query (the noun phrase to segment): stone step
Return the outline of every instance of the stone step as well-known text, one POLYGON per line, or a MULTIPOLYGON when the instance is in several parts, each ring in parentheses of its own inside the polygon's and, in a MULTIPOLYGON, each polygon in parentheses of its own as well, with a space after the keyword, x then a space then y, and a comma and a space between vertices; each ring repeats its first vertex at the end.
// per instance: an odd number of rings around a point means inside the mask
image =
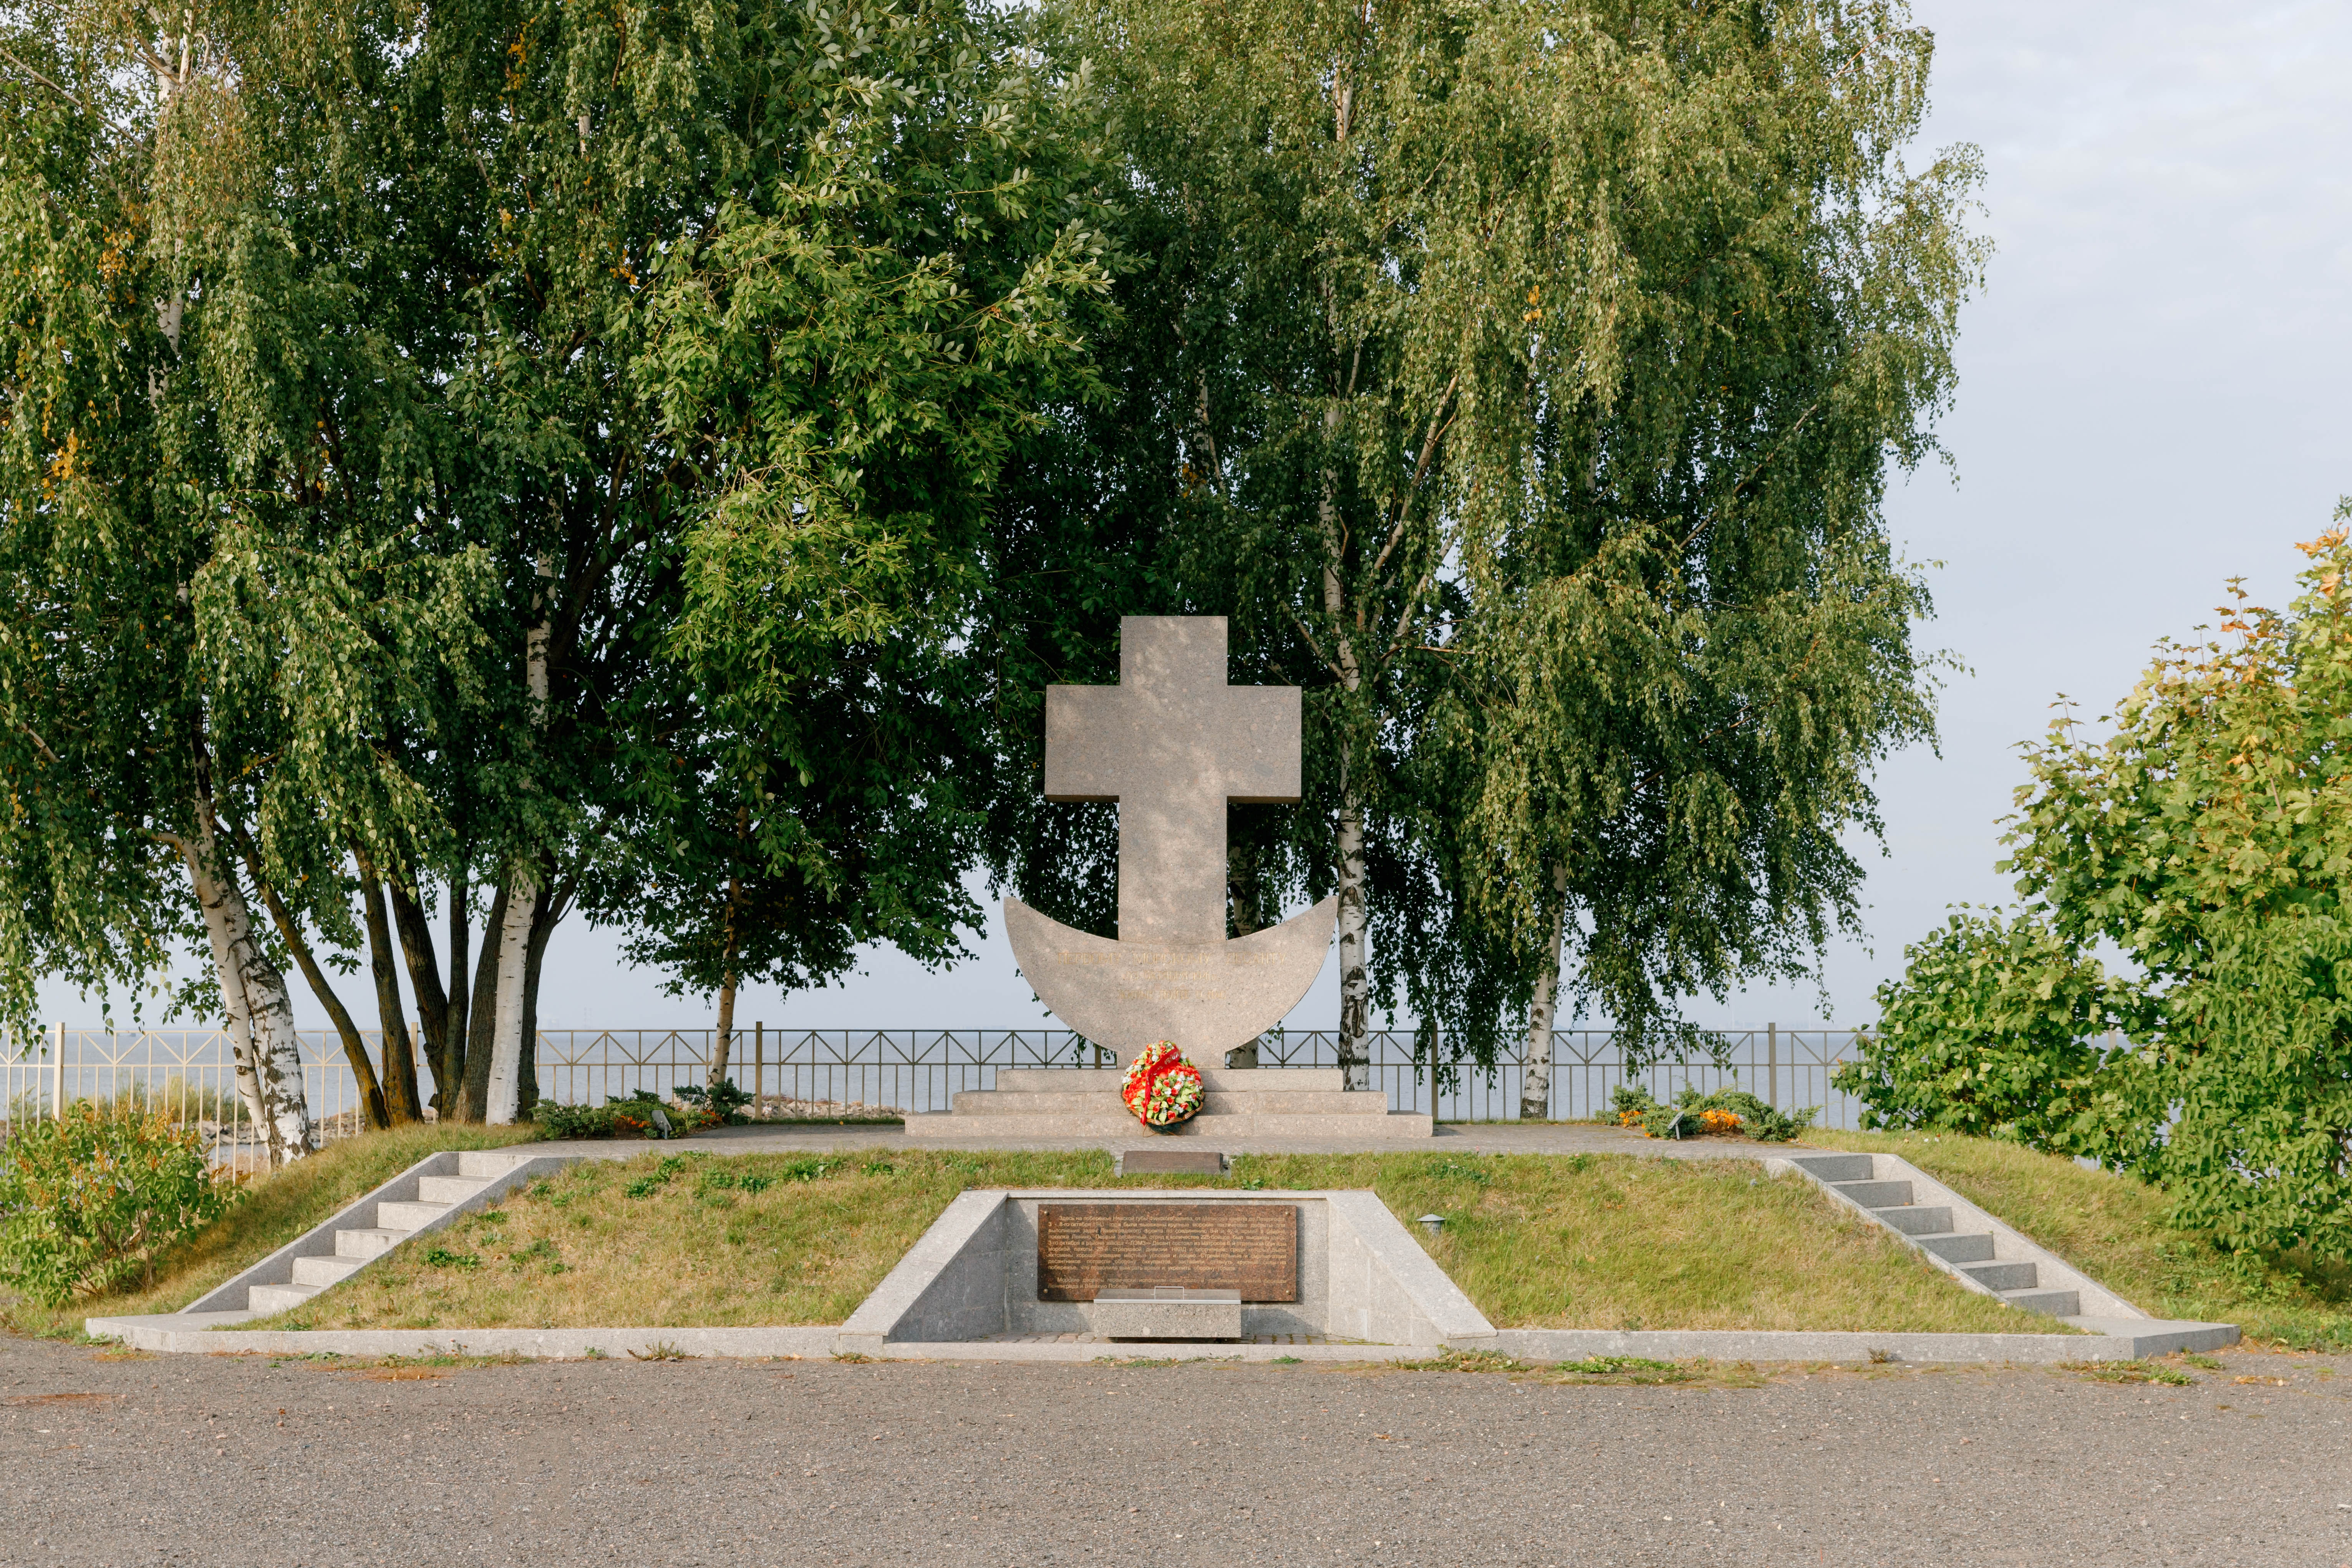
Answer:
POLYGON ((248 1287, 248 1309, 257 1313, 274 1313, 297 1306, 317 1293, 321 1287, 305 1285, 289 1284, 286 1285, 258 1285, 248 1287))
POLYGON ((1960 1271, 1996 1293, 2034 1289, 2039 1284, 2036 1265, 2031 1261, 2000 1261, 1969 1264, 1963 1267, 1960 1271))
POLYGON ((297 1285, 323 1287, 336 1283, 354 1273, 368 1260, 364 1258, 338 1256, 297 1258, 291 1264, 292 1282, 297 1285))
POLYGON ((452 1205, 446 1203, 387 1201, 377 1204, 376 1225, 381 1228, 398 1231, 415 1231, 448 1211, 452 1205))
MULTIPOLYGON (((1302 1090, 1262 1090, 1244 1093, 1208 1089, 1199 1114, 1386 1115, 1390 1108, 1387 1095, 1381 1091, 1302 1090)), ((1116 1092, 1052 1092, 997 1089, 959 1091, 953 1098, 953 1111, 959 1115, 993 1116, 1015 1114, 1128 1114, 1116 1092)))
MULTIPOLYGON (((1205 1091, 1244 1093, 1269 1091, 1337 1092, 1345 1089, 1342 1070, 1336 1068, 1240 1069, 1205 1067, 1201 1069, 1205 1091)), ((992 1084, 997 1090, 1022 1092, 1052 1092, 1106 1093, 1116 1097, 1124 1080, 1122 1068, 999 1068, 992 1084)))
POLYGON ((485 1181, 506 1175, 520 1163, 532 1157, 531 1153, 493 1150, 460 1152, 458 1158, 458 1173, 461 1177, 485 1181))
POLYGON ((2074 1289, 2028 1289, 2001 1292, 2000 1298, 2010 1305, 2030 1312, 2063 1318, 2079 1316, 2079 1292, 2074 1289))
POLYGON ((1914 1194, 1910 1182, 1897 1180, 1881 1181, 1872 1180, 1832 1183, 1835 1190, 1864 1208, 1872 1210, 1910 1205, 1914 1194))
POLYGON ((1791 1154, 1787 1161, 1822 1183, 1832 1184, 1868 1180, 1875 1174, 1872 1155, 1865 1153, 1791 1154))
POLYGON ((1962 1234, 1958 1233, 1909 1233, 1916 1245, 1948 1262, 1958 1264, 1979 1263, 1990 1260, 1994 1257, 1994 1237, 1989 1233, 1962 1234))
POLYGON ((980 1116, 937 1113, 909 1115, 904 1127, 909 1139, 1013 1139, 1095 1142, 1113 1141, 1124 1143, 1166 1136, 1251 1139, 1425 1141, 1433 1134, 1433 1119, 1426 1113, 1391 1112, 1384 1116, 1254 1114, 1199 1115, 1169 1130, 1147 1130, 1129 1115, 1013 1114, 980 1116))
POLYGON ((1952 1208, 1943 1205, 1874 1207, 1870 1210, 1874 1218, 1892 1228, 1912 1237, 1951 1232, 1954 1224, 1952 1208))
POLYGON ((414 1233, 409 1231, 383 1228, 345 1228, 335 1232, 336 1256, 363 1261, 382 1255, 414 1233))
POLYGON ((474 1196, 490 1184, 489 1179, 461 1175, 453 1177, 427 1175, 418 1178, 418 1201, 446 1205, 457 1204, 474 1196))

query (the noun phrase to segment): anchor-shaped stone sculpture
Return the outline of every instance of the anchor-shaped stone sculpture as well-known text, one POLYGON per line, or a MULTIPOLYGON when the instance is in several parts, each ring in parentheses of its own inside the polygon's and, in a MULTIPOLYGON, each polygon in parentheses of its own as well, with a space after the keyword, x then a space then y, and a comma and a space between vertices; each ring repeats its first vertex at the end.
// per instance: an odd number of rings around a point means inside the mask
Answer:
POLYGON ((1226 933, 1226 804, 1294 802, 1300 797, 1301 694, 1297 688, 1237 688, 1227 685, 1227 626, 1223 617, 1123 617, 1118 687, 1048 687, 1044 792, 1048 800, 1118 802, 1118 940, 1107 940, 1055 922, 1013 898, 1004 901, 1007 933, 1024 974, 1040 998, 1078 1034, 1130 1061, 1146 1044, 1171 1039, 1202 1067, 1222 1067, 1224 1056, 1279 1021, 1309 990, 1327 956, 1339 901, 1330 898, 1280 925, 1232 940, 1226 933))

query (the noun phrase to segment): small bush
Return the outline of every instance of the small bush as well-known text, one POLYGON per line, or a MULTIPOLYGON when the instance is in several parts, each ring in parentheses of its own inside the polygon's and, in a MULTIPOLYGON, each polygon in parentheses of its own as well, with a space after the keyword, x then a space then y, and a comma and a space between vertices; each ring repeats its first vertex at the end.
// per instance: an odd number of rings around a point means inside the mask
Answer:
POLYGON ((1612 1099, 1619 1126, 1641 1126, 1646 1137, 1682 1138, 1709 1134, 1743 1132, 1761 1142, 1790 1141, 1810 1125, 1820 1108, 1811 1107, 1783 1113, 1746 1090, 1729 1089, 1705 1096, 1687 1087, 1671 1102, 1661 1102, 1637 1086, 1626 1085, 1614 1089, 1612 1099))
POLYGON ((730 1079, 721 1078, 712 1081, 708 1087, 680 1084, 675 1088, 674 1094, 678 1101, 695 1110, 707 1112, 719 1123, 740 1126, 749 1121, 743 1110, 753 1101, 751 1093, 739 1088, 730 1079))
POLYGON ((686 1136, 719 1122, 718 1114, 701 1106, 665 1106, 652 1090, 640 1090, 627 1099, 614 1097, 604 1106, 569 1105, 542 1100, 533 1110, 533 1121, 548 1139, 662 1139, 686 1136))
POLYGON ((79 1291, 102 1289, 136 1280, 152 1286, 158 1253, 224 1213, 236 1190, 214 1176, 200 1135, 158 1111, 79 1102, 60 1118, 16 1124, 0 1152, 0 1279, 44 1305, 62 1306, 79 1291))

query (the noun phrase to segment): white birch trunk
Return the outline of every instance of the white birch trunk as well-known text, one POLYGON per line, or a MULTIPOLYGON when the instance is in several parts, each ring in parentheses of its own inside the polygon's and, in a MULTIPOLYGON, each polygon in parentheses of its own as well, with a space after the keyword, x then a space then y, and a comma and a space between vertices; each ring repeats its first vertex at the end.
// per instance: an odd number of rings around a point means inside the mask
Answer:
POLYGON ((239 1092, 267 1145, 272 1168, 313 1152, 317 1140, 309 1111, 289 992, 282 976, 266 958, 254 936, 249 910, 234 879, 222 873, 209 802, 199 800, 196 835, 181 844, 213 947, 218 981, 238 1057, 239 1092))
POLYGON ((1548 961, 1538 980, 1532 998, 1524 1053, 1519 1116, 1522 1121, 1549 1120, 1552 1071, 1552 1037, 1556 1016, 1557 985, 1564 952, 1567 867, 1563 861, 1553 868, 1553 888, 1560 901, 1552 919, 1548 961))
POLYGON ((536 879, 519 868, 509 881, 508 909, 498 937, 499 944, 491 1062, 486 1089, 485 1121, 491 1125, 509 1125, 517 1120, 528 948, 537 900, 536 879))
MULTIPOLYGON (((523 1026, 529 940, 535 915, 538 890, 536 879, 525 865, 519 864, 509 872, 508 910, 499 934, 499 963, 493 1023, 490 1065, 485 1094, 484 1121, 496 1126, 514 1123, 518 1115, 520 1053, 525 1047, 523 1026)), ((543 728, 550 688, 547 658, 550 626, 544 616, 551 597, 544 582, 554 574, 551 560, 542 555, 537 564, 541 584, 534 598, 542 616, 527 634, 526 660, 533 729, 543 728)))
POLYGON ((1339 868, 1337 939, 1339 970, 1340 1012, 1336 1054, 1346 1089, 1361 1090, 1371 1088, 1368 1050, 1370 987, 1366 956, 1367 914, 1365 893, 1366 873, 1361 816, 1351 791, 1343 796, 1338 837, 1339 868))

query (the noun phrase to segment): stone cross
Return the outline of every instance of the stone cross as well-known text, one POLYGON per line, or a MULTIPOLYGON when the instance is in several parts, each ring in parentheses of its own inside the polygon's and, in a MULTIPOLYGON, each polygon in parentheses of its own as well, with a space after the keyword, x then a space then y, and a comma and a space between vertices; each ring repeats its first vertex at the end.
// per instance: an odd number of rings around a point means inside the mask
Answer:
POLYGON ((1300 795, 1301 694, 1297 688, 1237 688, 1227 685, 1227 623, 1223 617, 1129 617, 1121 619, 1120 682, 1117 687, 1055 686, 1047 688, 1044 794, 1056 801, 1118 801, 1119 807, 1118 913, 1119 942, 1165 946, 1222 945, 1226 936, 1227 803, 1295 802, 1300 795))

